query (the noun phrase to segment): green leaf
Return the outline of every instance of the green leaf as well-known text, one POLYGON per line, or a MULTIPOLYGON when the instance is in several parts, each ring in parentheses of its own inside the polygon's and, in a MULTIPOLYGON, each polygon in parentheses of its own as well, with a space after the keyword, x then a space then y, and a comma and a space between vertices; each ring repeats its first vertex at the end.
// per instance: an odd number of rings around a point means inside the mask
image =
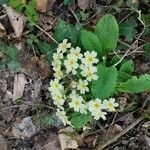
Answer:
POLYGON ((10 1, 8 0, 1 0, 0 3, 0 5, 6 4, 10 1))
POLYGON ((48 59, 49 63, 51 63, 53 59, 53 53, 55 52, 53 46, 45 42, 39 41, 37 45, 38 48, 41 53, 47 56, 47 61, 48 59))
POLYGON ((138 1, 128 0, 127 0, 127 4, 130 8, 138 10, 139 4, 139 2, 138 1))
POLYGON ((10 0, 9 3, 10 6, 14 8, 15 8, 16 11, 21 12, 25 6, 25 4, 24 6, 21 0, 10 0))
POLYGON ((73 0, 64 0, 64 5, 69 5, 73 3, 75 1, 73 0))
POLYGON ((64 39, 66 38, 70 40, 72 44, 76 45, 77 44, 77 40, 78 32, 75 27, 69 24, 68 24, 64 21, 60 21, 58 25, 55 29, 54 38, 59 42, 60 42, 64 39))
POLYGON ((150 58, 150 43, 146 43, 145 47, 144 45, 145 55, 146 57, 150 58))
POLYGON ((46 126, 44 127, 49 127, 55 123, 55 121, 53 117, 47 114, 48 115, 43 115, 39 118, 42 125, 46 126))
POLYGON ((30 26, 33 26, 38 20, 38 15, 36 9, 36 0, 31 0, 28 4, 27 6, 26 4, 26 8, 25 13, 28 19, 30 26))
POLYGON ((146 74, 139 77, 140 78, 135 77, 135 76, 125 82, 123 82, 118 85, 117 86, 117 90, 121 92, 133 93, 137 93, 145 91, 149 91, 150 89, 150 75, 146 74))
POLYGON ((117 83, 118 82, 124 82, 131 78, 132 76, 131 75, 127 73, 122 71, 118 71, 117 83))
POLYGON ((93 50, 97 52, 101 57, 102 55, 102 49, 101 51, 102 48, 98 38, 95 34, 89 31, 83 30, 81 32, 81 43, 84 49, 89 51, 93 51, 93 50))
POLYGON ((137 23, 133 17, 129 18, 131 19, 128 19, 120 24, 119 29, 121 30, 119 30, 121 35, 125 36, 127 41, 132 42, 133 38, 137 32, 135 26, 136 28, 138 24, 137 23))
POLYGON ((76 112, 72 114, 71 119, 71 123, 76 129, 80 129, 84 127, 89 120, 90 122, 91 116, 91 114, 89 113, 85 114, 81 114, 81 113, 76 112))
POLYGON ((108 97, 115 92, 115 90, 117 79, 117 71, 115 67, 108 67, 108 68, 104 65, 103 64, 99 64, 97 68, 98 68, 98 73, 97 71, 98 76, 98 80, 92 82, 92 94, 96 97, 102 99, 104 99, 108 97))
POLYGON ((150 14, 142 14, 142 19, 145 24, 146 27, 150 26, 150 14))
POLYGON ((2 52, 3 53, 7 55, 10 59, 15 61, 18 60, 18 53, 19 53, 18 49, 14 46, 10 45, 12 46, 2 45, 0 49, 2 52))
POLYGON ((132 60, 128 60, 130 61, 126 61, 125 64, 124 62, 120 69, 120 71, 124 72, 129 74, 133 72, 134 68, 134 62, 132 60))
POLYGON ((96 26, 95 30, 95 34, 98 36, 101 46, 102 44, 103 55, 105 55, 111 51, 116 49, 118 37, 119 35, 119 30, 118 25, 116 20, 113 15, 108 14, 104 16, 103 16, 96 26))
POLYGON ((15 61, 11 61, 8 63, 7 64, 8 69, 15 70, 21 67, 21 64, 19 62, 15 61))

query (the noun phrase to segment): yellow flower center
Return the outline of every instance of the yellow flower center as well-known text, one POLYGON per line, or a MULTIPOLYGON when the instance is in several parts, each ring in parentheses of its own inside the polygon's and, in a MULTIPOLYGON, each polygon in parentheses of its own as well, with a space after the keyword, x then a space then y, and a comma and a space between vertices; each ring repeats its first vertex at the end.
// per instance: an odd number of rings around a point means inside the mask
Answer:
POLYGON ((88 62, 92 62, 93 60, 93 58, 91 57, 89 57, 87 58, 88 62))
POLYGON ((89 72, 88 70, 87 75, 91 77, 92 76, 92 72, 90 70, 89 72))
POLYGON ((56 82, 54 85, 54 88, 58 88, 58 84, 56 82))
POLYGON ((75 56, 79 56, 79 53, 77 52, 75 52, 75 56))
POLYGON ((82 88, 86 88, 86 85, 84 84, 81 85, 82 88))
POLYGON ((97 110, 100 106, 98 103, 95 103, 94 106, 97 110))
POLYGON ((108 105, 108 108, 112 108, 113 106, 112 102, 111 104, 110 102, 108 105))
POLYGON ((75 101, 75 105, 78 106, 80 105, 79 101, 75 101))
POLYGON ((71 59, 69 63, 71 64, 69 65, 71 65, 75 64, 74 63, 73 59, 72 61, 71 59))

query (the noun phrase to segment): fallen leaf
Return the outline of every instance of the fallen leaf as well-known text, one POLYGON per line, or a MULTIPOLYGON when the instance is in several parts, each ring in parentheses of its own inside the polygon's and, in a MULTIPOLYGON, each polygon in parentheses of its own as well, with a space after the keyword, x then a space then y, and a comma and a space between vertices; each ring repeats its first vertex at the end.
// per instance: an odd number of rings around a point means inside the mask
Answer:
POLYGON ((25 84, 27 84, 27 81, 24 74, 20 73, 20 74, 15 75, 14 85, 13 92, 13 101, 14 101, 22 97, 23 95, 25 84))
POLYGON ((49 77, 51 74, 50 68, 46 59, 42 56, 40 58, 36 57, 32 57, 24 66, 25 69, 28 69, 39 73, 41 75, 39 76, 45 77, 49 77))
POLYGON ((71 127, 67 127, 67 128, 59 130, 59 137, 61 148, 62 150, 69 149, 77 149, 78 147, 77 141, 75 140, 74 136, 71 136, 73 133, 74 135, 73 130, 71 127))
POLYGON ((78 0, 78 5, 80 8, 81 9, 84 11, 85 10, 89 8, 90 4, 90 0, 78 0))
POLYGON ((4 27, 1 23, 0 21, 0 37, 4 37, 6 34, 6 32, 4 27))
POLYGON ((0 150, 8 150, 7 146, 7 142, 5 138, 0 134, 0 150))
POLYGON ((58 135, 54 134, 55 133, 50 133, 50 134, 47 139, 46 142, 46 143, 42 148, 42 150, 61 150, 60 145, 60 144, 59 140, 58 135))
POLYGON ((35 81, 34 88, 33 93, 32 91, 32 96, 31 96, 33 101, 36 100, 36 97, 37 99, 40 92, 42 84, 42 82, 40 78, 39 79, 35 81))
POLYGON ((6 5, 3 5, 5 9, 9 19, 16 35, 16 37, 20 37, 23 31, 27 20, 25 16, 19 13, 18 13, 12 8, 6 5))
POLYGON ((48 3, 48 0, 37 0, 37 4, 36 7, 37 11, 42 12, 46 12, 48 3))

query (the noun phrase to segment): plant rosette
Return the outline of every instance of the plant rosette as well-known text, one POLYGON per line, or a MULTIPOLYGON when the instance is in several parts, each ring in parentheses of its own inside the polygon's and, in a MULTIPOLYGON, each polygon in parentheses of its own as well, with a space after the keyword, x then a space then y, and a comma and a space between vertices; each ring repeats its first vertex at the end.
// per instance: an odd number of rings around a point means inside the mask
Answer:
POLYGON ((82 54, 81 49, 80 47, 73 48, 66 38, 64 39, 62 43, 59 44, 56 53, 53 54, 53 59, 52 64, 54 72, 54 79, 50 81, 50 87, 48 88, 51 94, 53 101, 57 108, 57 110, 56 114, 59 118, 64 124, 65 125, 70 125, 76 128, 76 126, 73 122, 72 116, 76 116, 77 117, 75 114, 81 115, 85 120, 83 124, 82 125, 82 129, 86 124, 93 116, 95 120, 97 120, 101 119, 106 120, 106 118, 107 112, 114 111, 115 111, 115 108, 119 106, 117 102, 116 104, 114 97, 107 100, 106 99, 102 100, 93 96, 91 92, 91 82, 98 79, 97 71, 97 67, 99 60, 95 57, 97 57, 97 53, 94 51, 87 51, 82 54))

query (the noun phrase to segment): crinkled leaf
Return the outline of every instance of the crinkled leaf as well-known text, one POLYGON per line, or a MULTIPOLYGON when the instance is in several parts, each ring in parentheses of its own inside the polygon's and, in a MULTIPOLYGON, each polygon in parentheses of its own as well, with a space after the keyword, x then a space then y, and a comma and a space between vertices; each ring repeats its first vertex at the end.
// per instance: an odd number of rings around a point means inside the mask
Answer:
POLYGON ((16 11, 21 12, 25 6, 23 4, 21 0, 10 0, 9 3, 9 5, 15 9, 16 11))
POLYGON ((144 47, 145 52, 145 56, 150 58, 150 43, 146 43, 146 45, 144 47))
POLYGON ((39 41, 37 45, 38 48, 41 53, 47 56, 47 59, 49 63, 51 63, 53 59, 53 53, 55 52, 53 46, 54 45, 51 45, 45 42, 39 41))
POLYGON ((139 2, 135 0, 136 1, 132 0, 127 0, 127 4, 130 8, 138 10, 139 4, 139 2))
POLYGON ((93 33, 89 31, 83 30, 81 32, 81 43, 84 49, 89 51, 93 51, 93 50, 97 52, 99 56, 102 56, 102 48, 98 38, 97 35, 96 35, 93 33))
POLYGON ((132 60, 128 60, 130 61, 125 61, 127 62, 123 63, 120 69, 120 71, 124 72, 129 74, 133 72, 134 68, 134 62, 132 60))
POLYGON ((21 64, 19 62, 15 61, 11 61, 8 63, 7 64, 8 69, 14 70, 20 68, 21 66, 21 64))
POLYGON ((136 32, 137 32, 135 27, 137 27, 137 23, 133 17, 129 18, 131 19, 128 19, 120 24, 119 29, 120 34, 126 37, 126 40, 130 42, 132 41, 134 36, 135 36, 136 32))
POLYGON ((75 27, 69 24, 68 24, 64 21, 60 21, 58 25, 58 27, 57 25, 55 29, 54 38, 59 42, 60 42, 64 39, 66 38, 70 40, 72 44, 76 45, 77 44, 77 40, 78 32, 75 27))
POLYGON ((145 24, 147 27, 150 26, 150 14, 142 14, 142 19, 145 24))
POLYGON ((143 75, 139 77, 135 77, 135 76, 125 82, 120 83, 117 87, 117 90, 121 92, 133 93, 137 93, 145 91, 149 91, 150 89, 150 75, 146 74, 144 75, 143 75))
POLYGON ((76 112, 72 114, 71 119, 71 123, 76 129, 80 129, 84 127, 89 120, 90 122, 91 116, 91 114, 89 113, 85 114, 81 114, 81 113, 76 112))
POLYGON ((64 0, 64 5, 71 5, 74 1, 75 0, 64 0))
POLYGON ((127 73, 122 71, 118 71, 117 83, 118 82, 124 82, 131 78, 132 76, 131 75, 127 73))
POLYGON ((0 0, 0 5, 7 4, 9 1, 10 0, 0 0))
POLYGON ((19 53, 18 49, 14 46, 10 45, 12 46, 2 45, 0 49, 1 49, 2 53, 6 54, 10 59, 15 61, 18 60, 18 53, 19 53))
POLYGON ((99 79, 95 81, 95 79, 92 83, 92 94, 97 98, 104 99, 108 97, 115 92, 115 90, 117 79, 117 71, 115 67, 108 67, 108 68, 104 65, 103 64, 99 64, 97 68, 98 68, 98 73, 97 71, 98 78, 99 79))
POLYGON ((118 25, 116 20, 113 15, 108 14, 104 16, 100 19, 100 20, 96 26, 95 30, 95 34, 97 35, 102 46, 103 54, 104 55, 105 55, 109 52, 116 49, 118 37, 119 35, 119 30, 118 25))

